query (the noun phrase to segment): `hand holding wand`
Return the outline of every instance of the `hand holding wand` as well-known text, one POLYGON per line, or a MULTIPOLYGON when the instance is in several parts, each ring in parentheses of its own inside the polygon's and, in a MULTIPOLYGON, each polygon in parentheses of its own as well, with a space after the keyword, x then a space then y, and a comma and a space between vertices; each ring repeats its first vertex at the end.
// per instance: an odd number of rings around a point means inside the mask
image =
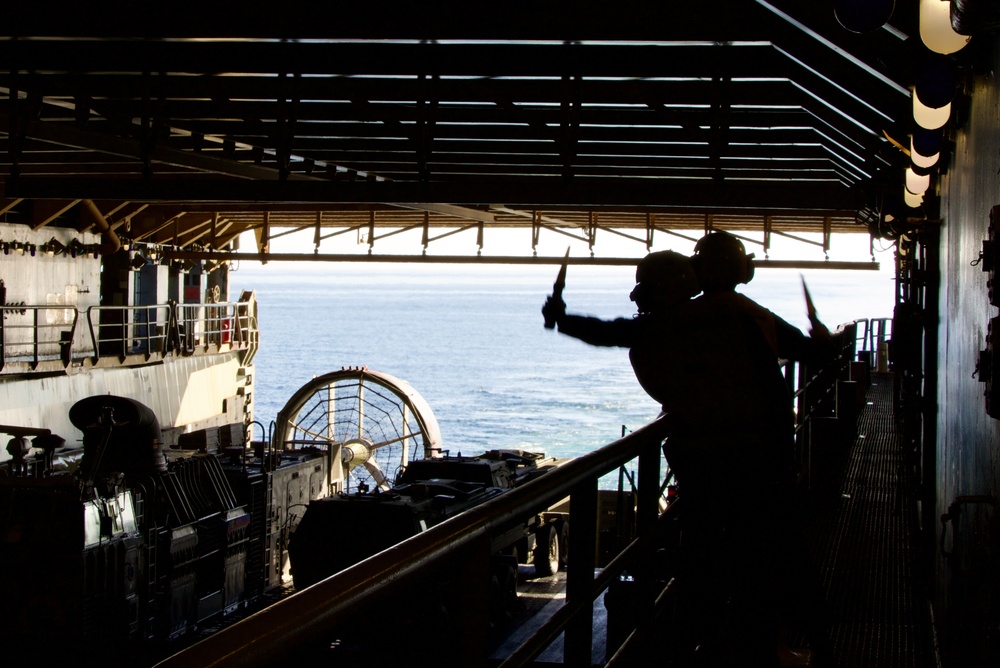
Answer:
MULTIPOLYGON (((557 315, 550 306, 554 307, 561 312, 565 310, 565 305, 562 300, 562 294, 565 287, 565 282, 568 262, 564 259, 553 285, 553 291, 546 302, 545 308, 543 309, 544 325, 546 329, 554 329, 556 323, 557 315)), ((564 258, 568 259, 570 251, 568 247, 564 258)))
POLYGON ((804 277, 800 273, 806 303, 807 313, 811 327, 810 332, 810 336, 814 338, 827 339, 831 337, 830 333, 827 327, 819 320, 816 309, 805 281, 804 277))

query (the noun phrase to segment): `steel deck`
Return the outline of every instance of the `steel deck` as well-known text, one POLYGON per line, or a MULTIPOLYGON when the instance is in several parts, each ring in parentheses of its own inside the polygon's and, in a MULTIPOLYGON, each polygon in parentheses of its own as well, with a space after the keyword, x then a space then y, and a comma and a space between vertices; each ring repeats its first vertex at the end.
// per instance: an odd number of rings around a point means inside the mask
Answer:
POLYGON ((937 665, 931 612, 919 574, 918 525, 916 503, 904 495, 903 468, 903 442, 893 410, 893 375, 872 373, 865 404, 857 420, 857 434, 844 462, 837 492, 813 509, 812 538, 815 559, 826 595, 834 655, 843 668, 923 668, 937 665))
MULTIPOLYGON (((844 423, 832 428, 840 430, 826 445, 838 450, 823 457, 833 470, 810 506, 808 532, 814 561, 819 573, 826 601, 835 665, 839 668, 934 668, 939 665, 929 603, 920 575, 916 503, 904 493, 903 444, 893 409, 893 375, 873 373, 858 417, 856 432, 844 423)), ((557 597, 562 591, 559 577, 521 587, 522 602, 528 590, 540 598, 557 597)), ((602 665, 603 646, 596 646, 607 625, 600 597, 595 605, 595 640, 594 665, 602 665)), ((541 624, 548 612, 537 604, 524 611, 528 626, 541 624)), ((561 657, 560 647, 552 647, 535 665, 559 664, 561 657)), ((501 659, 509 647, 501 646, 492 658, 501 659)))

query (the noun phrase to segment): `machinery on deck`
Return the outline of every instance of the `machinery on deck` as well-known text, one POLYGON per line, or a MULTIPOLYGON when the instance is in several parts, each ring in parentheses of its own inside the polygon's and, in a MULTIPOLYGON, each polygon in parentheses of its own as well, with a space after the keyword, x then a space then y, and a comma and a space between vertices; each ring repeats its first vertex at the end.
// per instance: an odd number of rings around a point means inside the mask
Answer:
POLYGON ((69 421, 82 433, 83 448, 66 448, 64 440, 44 429, 0 425, 0 430, 13 436, 6 447, 13 457, 0 471, 0 571, 6 578, 0 624, 17 642, 11 649, 15 663, 66 661, 76 665, 101 665, 114 656, 139 663, 164 651, 176 641, 251 606, 290 582, 288 555, 289 542, 309 501, 392 481, 400 471, 436 453, 440 436, 433 414, 407 384, 384 374, 356 368, 319 376, 298 392, 280 414, 278 438, 248 444, 242 423, 184 433, 175 448, 163 448, 161 429, 153 410, 137 400, 111 395, 93 395, 72 405, 69 421))
MULTIPOLYGON (((496 497, 555 468, 566 461, 522 450, 492 450, 476 456, 451 456, 413 461, 401 474, 392 489, 378 494, 339 494, 310 502, 289 547, 293 578, 297 588, 304 588, 462 512, 496 497)), ((516 574, 510 571, 519 563, 531 563, 539 576, 551 575, 565 564, 569 504, 565 502, 535 516, 493 539, 492 571, 508 594, 513 593, 516 574)))

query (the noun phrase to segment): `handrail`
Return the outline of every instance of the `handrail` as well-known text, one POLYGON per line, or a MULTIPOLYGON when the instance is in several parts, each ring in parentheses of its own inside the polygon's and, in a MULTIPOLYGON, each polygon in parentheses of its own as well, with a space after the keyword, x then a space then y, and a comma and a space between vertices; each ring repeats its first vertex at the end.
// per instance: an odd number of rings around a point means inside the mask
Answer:
MULTIPOLYGON (((511 655, 500 664, 499 668, 520 668, 536 658, 563 631, 571 617, 580 611, 585 602, 581 601, 568 601, 565 605, 554 613, 550 619, 542 624, 531 637, 527 638, 511 655)), ((595 596, 606 589, 637 557, 637 553, 650 549, 651 535, 647 533, 632 540, 612 561, 608 563, 594 579, 595 596)), ((682 504, 675 502, 665 510, 658 520, 661 525, 667 523, 676 517, 682 504)), ((664 603, 664 592, 651 591, 657 595, 653 606, 659 611, 664 603)), ((646 617, 645 622, 651 621, 646 617)))
POLYGON ((790 388, 793 393, 793 400, 808 390, 809 386, 832 373, 842 372, 855 357, 857 344, 856 332, 858 321, 854 321, 840 325, 832 334, 833 343, 836 353, 828 359, 816 370, 803 363, 790 360, 782 360, 781 364, 785 367, 787 378, 789 369, 797 369, 801 372, 795 380, 790 382, 790 388))
POLYGON ((850 362, 857 357, 857 330, 860 323, 865 321, 857 320, 840 325, 832 335, 837 353, 826 361, 818 368, 812 368, 807 364, 790 360, 782 360, 786 381, 792 396, 792 402, 796 417, 794 431, 795 437, 796 460, 801 466, 806 459, 807 441, 808 434, 807 427, 813 418, 833 414, 835 410, 836 390, 836 381, 845 376, 850 362))
POLYGON ((91 348, 79 352, 76 333, 81 311, 73 306, 12 304, 0 306, 0 372, 10 362, 28 362, 31 370, 38 369, 40 364, 49 360, 60 361, 64 368, 74 361, 92 355, 95 362, 113 357, 123 364, 137 357, 147 361, 154 355, 162 357, 169 353, 189 355, 231 344, 248 351, 246 363, 250 360, 257 344, 257 326, 247 301, 203 304, 178 304, 174 303, 132 306, 91 306, 86 309, 86 332, 91 348), (68 315, 42 319, 41 314, 52 312, 68 315))
POLYGON ((245 303, 234 302, 216 303, 177 304, 176 308, 180 347, 187 352, 192 352, 199 346, 206 349, 213 345, 232 343, 243 343, 248 328, 245 323, 250 317, 245 303))
MULTIPOLYGON (((350 616, 446 568, 450 572, 471 572, 489 556, 492 538, 568 496, 572 521, 565 602, 555 615, 505 660, 502 668, 516 668, 530 664, 560 632, 565 634, 565 664, 591 666, 592 628, 592 604, 624 566, 639 582, 642 595, 640 620, 658 608, 659 587, 654 587, 651 548, 658 519, 660 445, 669 432, 669 418, 661 417, 612 443, 573 460, 537 479, 469 510, 280 601, 162 661, 157 668, 191 665, 210 666, 268 666, 351 620, 350 616), (639 457, 637 537, 594 576, 597 479, 639 457)), ((815 412, 811 404, 830 394, 856 350, 856 323, 848 323, 835 333, 840 353, 819 372, 810 373, 804 365, 793 366, 803 382, 795 392, 796 400, 805 403, 799 417, 806 422, 815 412)), ((455 628, 452 638, 462 638, 448 648, 450 665, 475 666, 485 662, 477 647, 461 647, 475 630, 455 628)), ((666 511, 671 514, 679 507, 676 502, 666 511)))
POLYGON ((893 318, 884 317, 882 318, 874 318, 870 320, 871 325, 869 331, 869 341, 865 350, 878 351, 878 344, 885 342, 892 337, 892 330, 893 318))
POLYGON ((95 357, 99 359, 103 356, 117 356, 123 358, 128 355, 139 354, 150 356, 154 353, 165 354, 168 349, 167 341, 170 327, 171 311, 169 303, 157 305, 125 306, 90 306, 87 310, 87 320, 93 346, 95 357), (95 330, 95 313, 97 321, 95 330))
MULTIPOLYGON (((516 524, 569 496, 573 521, 568 569, 566 603, 586 612, 584 638, 588 666, 590 661, 591 612, 586 603, 600 595, 593 574, 593 549, 576 549, 595 540, 596 522, 581 522, 588 505, 594 504, 589 516, 596 521, 597 479, 639 456, 639 517, 648 517, 650 501, 654 522, 639 521, 639 541, 655 529, 660 444, 668 432, 667 418, 660 418, 595 451, 572 460, 545 475, 460 514, 301 591, 237 623, 164 660, 158 666, 268 666, 348 619, 348 614, 424 577, 432 566, 465 561, 469 550, 488 548, 491 536, 499 535, 516 524)), ((566 620, 567 658, 575 644, 573 620, 566 620)))
POLYGON ((69 351, 75 334, 79 313, 76 309, 58 305, 0 305, 0 371, 8 361, 27 361, 32 369, 36 369, 41 362, 48 359, 60 360, 64 367, 69 363, 70 355, 69 351), (40 321, 40 314, 49 312, 62 313, 73 311, 72 321, 67 323, 63 317, 55 317, 44 323, 40 321), (30 319, 30 323, 21 323, 17 321, 21 318, 30 319), (30 331, 28 335, 19 335, 26 331, 30 331))

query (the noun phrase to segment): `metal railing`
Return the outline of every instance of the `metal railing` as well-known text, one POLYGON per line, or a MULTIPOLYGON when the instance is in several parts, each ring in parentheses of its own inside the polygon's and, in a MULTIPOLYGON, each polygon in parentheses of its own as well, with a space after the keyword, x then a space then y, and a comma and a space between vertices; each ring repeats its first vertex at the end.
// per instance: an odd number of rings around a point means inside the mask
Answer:
POLYGON ((800 469, 807 466, 810 443, 809 426, 814 418, 835 416, 838 406, 838 381, 846 379, 849 375, 848 370, 850 363, 856 359, 859 329, 868 332, 868 320, 856 320, 839 326, 833 334, 833 343, 836 353, 817 367, 791 360, 782 360, 786 381, 791 392, 795 418, 795 456, 800 469))
POLYGON ((124 364, 168 354, 191 355, 231 346, 254 351, 258 338, 257 325, 251 313, 249 301, 203 304, 162 304, 135 306, 91 306, 85 311, 86 329, 82 343, 76 339, 80 312, 75 307, 13 304, 0 307, 0 372, 10 363, 21 363, 17 369, 37 370, 43 362, 54 362, 56 368, 69 366, 72 362, 91 358, 94 362, 113 358, 124 364))
MULTIPOLYGON (((310 647, 327 647, 341 626, 388 601, 400 601, 405 593, 443 572, 462 577, 462 597, 470 607, 488 601, 488 568, 494 538, 568 496, 571 522, 565 603, 499 665, 503 668, 516 668, 531 664, 560 634, 564 634, 564 666, 593 666, 593 605, 599 596, 625 569, 636 582, 639 598, 631 607, 632 631, 610 662, 636 643, 650 642, 649 621, 669 602, 674 588, 657 580, 655 562, 662 522, 680 509, 683 497, 659 515, 661 445, 669 430, 668 418, 660 418, 612 443, 572 461, 520 487, 462 513, 276 603, 162 661, 157 668, 188 666, 268 666, 278 664, 310 647), (636 538, 594 574, 598 529, 598 480, 604 475, 638 459, 636 515, 636 538)), ((795 402, 802 402, 798 421, 803 425, 820 412, 810 402, 821 402, 833 392, 856 348, 856 323, 849 323, 835 334, 840 353, 822 369, 811 373, 804 365, 791 365, 796 382, 795 402)), ((470 667, 488 665, 482 614, 454 614, 447 647, 440 647, 434 657, 435 665, 470 667)))
POLYGON ((57 360, 68 365, 70 349, 75 334, 79 313, 76 309, 57 305, 47 306, 7 305, 0 308, 0 371, 9 362, 25 362, 34 370, 42 361, 57 360))
POLYGON ((207 348, 213 345, 236 343, 246 343, 250 325, 250 315, 245 303, 236 302, 177 305, 177 323, 179 330, 179 339, 182 350, 193 353, 198 347, 207 348))
MULTIPOLYGON (((527 665, 560 633, 565 633, 565 664, 591 666, 593 603, 610 581, 628 562, 630 574, 642 583, 652 581, 652 550, 632 551, 615 559, 595 578, 594 567, 598 528, 598 478, 638 458, 637 515, 637 540, 630 545, 650 544, 658 516, 660 447, 668 426, 661 418, 598 450, 578 458, 518 488, 460 514, 293 595, 166 659, 159 666, 274 666, 303 647, 316 642, 361 611, 420 582, 443 568, 451 573, 467 573, 463 597, 471 601, 486 602, 489 576, 478 569, 487 568, 493 538, 569 496, 571 522, 565 603, 562 608, 539 632, 501 665, 506 668, 527 665)), ((458 622, 469 620, 469 628, 454 628, 448 650, 437 657, 439 665, 482 666, 487 649, 476 640, 484 636, 473 615, 455 617, 458 622)), ((654 604, 655 592, 649 587, 648 607, 654 604)))
POLYGON ((96 358, 115 356, 164 354, 169 348, 167 342, 172 319, 172 307, 168 304, 142 306, 92 306, 87 309, 87 321, 96 358))
POLYGON ((886 366, 887 360, 882 358, 887 358, 887 351, 886 346, 892 337, 892 318, 883 317, 855 321, 857 325, 856 340, 856 354, 859 360, 866 361, 871 368, 882 367, 886 366))

